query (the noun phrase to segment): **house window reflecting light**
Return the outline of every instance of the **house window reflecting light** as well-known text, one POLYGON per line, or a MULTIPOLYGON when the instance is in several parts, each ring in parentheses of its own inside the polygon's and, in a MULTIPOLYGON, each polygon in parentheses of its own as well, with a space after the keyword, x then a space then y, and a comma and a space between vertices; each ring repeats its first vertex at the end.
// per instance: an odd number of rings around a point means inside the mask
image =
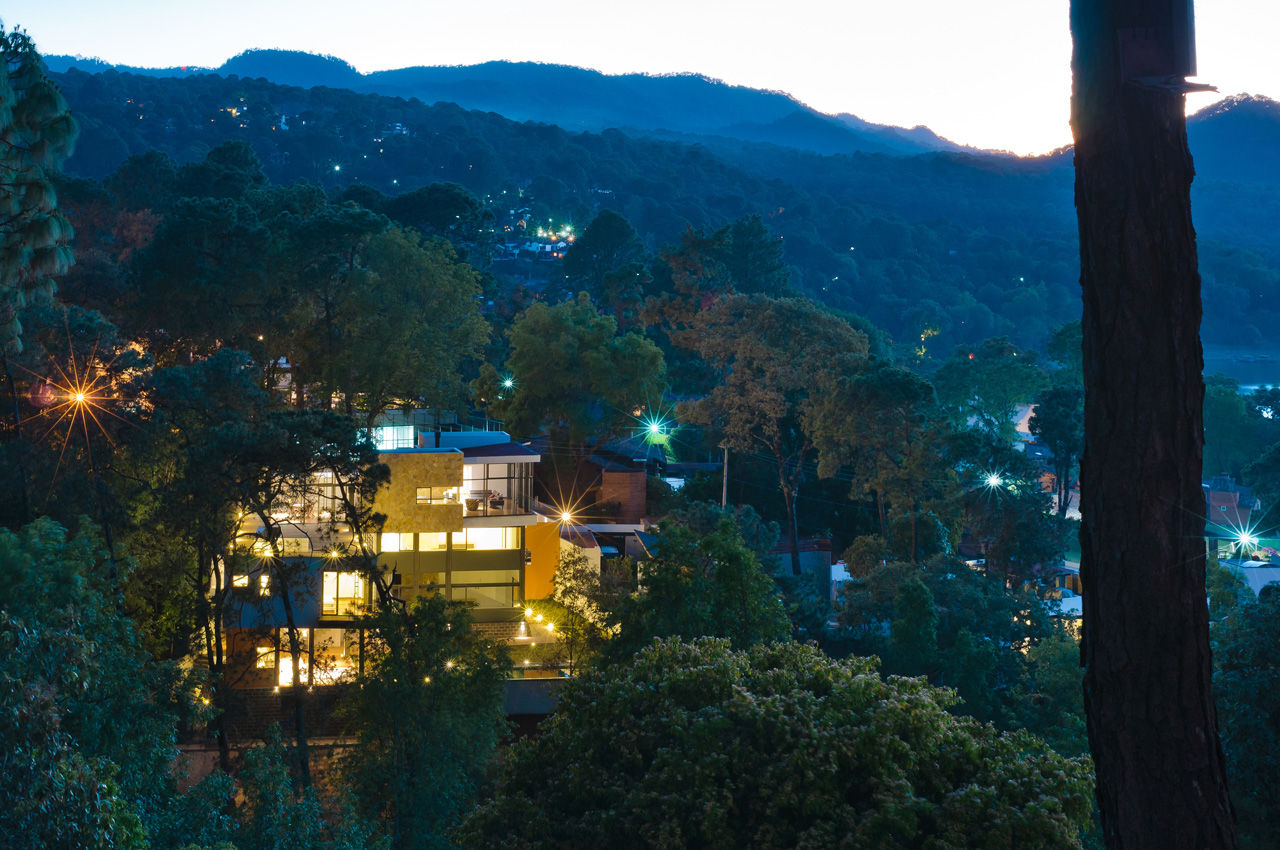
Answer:
POLYGON ((416 428, 410 424, 400 426, 381 426, 373 428, 373 441, 378 451, 389 451, 398 449, 415 448, 417 444, 416 428))
POLYGON ((416 488, 416 504, 456 504, 460 501, 459 488, 455 486, 446 487, 436 486, 416 488))
POLYGON ((516 527, 500 527, 496 528, 470 528, 463 531, 453 533, 453 547, 456 551, 460 549, 483 550, 508 550, 520 548, 520 529, 516 527))
POLYGON ((447 548, 448 542, 448 532, 420 532, 418 536, 419 551, 427 552, 436 551, 443 551, 447 548))
POLYGON ((355 572, 324 571, 322 581, 321 614, 338 616, 357 614, 365 602, 365 580, 355 572))
POLYGON ((313 663, 311 672, 313 685, 329 685, 353 678, 357 674, 359 646, 356 632, 352 630, 336 629, 314 629, 314 638, 313 663))
MULTIPOLYGON (((278 630, 277 637, 280 648, 278 655, 279 662, 277 679, 279 687, 294 685, 292 655, 290 651, 291 646, 288 629, 282 628, 278 630)), ((299 679, 304 685, 308 680, 308 659, 310 655, 310 629, 297 628, 300 651, 298 662, 299 679)))
POLYGON ((391 552, 410 551, 414 551, 414 533, 382 532, 380 550, 385 553, 391 552))

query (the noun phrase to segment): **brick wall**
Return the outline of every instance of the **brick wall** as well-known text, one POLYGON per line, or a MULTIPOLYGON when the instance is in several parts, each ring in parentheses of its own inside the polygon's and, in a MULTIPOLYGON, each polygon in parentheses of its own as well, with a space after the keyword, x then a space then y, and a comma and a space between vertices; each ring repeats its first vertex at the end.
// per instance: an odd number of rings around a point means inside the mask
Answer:
MULTIPOLYGON (((291 688, 265 689, 240 689, 232 691, 225 721, 229 739, 236 745, 246 745, 262 739, 271 723, 278 723, 287 736, 291 736, 294 719, 295 697, 291 688)), ((342 723, 335 710, 348 685, 315 686, 306 695, 304 707, 304 720, 309 737, 335 737, 342 734, 342 723)))
POLYGON ((646 489, 645 472, 641 470, 603 470, 598 500, 603 503, 617 503, 622 507, 617 522, 626 523, 639 523, 646 510, 646 489))
POLYGON ((508 641, 520 635, 520 620, 506 622, 473 622, 473 629, 478 633, 497 641, 508 641))

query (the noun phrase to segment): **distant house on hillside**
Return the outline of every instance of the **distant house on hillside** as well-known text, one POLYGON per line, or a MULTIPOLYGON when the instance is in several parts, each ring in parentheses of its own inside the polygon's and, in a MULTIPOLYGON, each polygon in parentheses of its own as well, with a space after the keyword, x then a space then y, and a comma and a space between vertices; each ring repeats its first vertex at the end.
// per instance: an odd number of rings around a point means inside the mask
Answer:
POLYGON ((1221 542, 1235 543, 1243 532, 1252 529, 1255 518, 1260 514, 1261 504, 1248 487, 1235 483, 1231 476, 1216 476, 1208 483, 1203 485, 1207 504, 1206 533, 1211 549, 1221 542))

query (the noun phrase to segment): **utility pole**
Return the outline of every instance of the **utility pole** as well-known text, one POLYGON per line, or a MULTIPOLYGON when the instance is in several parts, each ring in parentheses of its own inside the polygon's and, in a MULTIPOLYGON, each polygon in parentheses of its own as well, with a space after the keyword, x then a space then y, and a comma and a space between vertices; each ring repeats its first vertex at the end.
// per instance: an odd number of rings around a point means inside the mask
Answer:
POLYGON ((1205 503, 1201 487, 1203 401, 1200 284, 1189 194, 1193 171, 1186 135, 1184 94, 1201 87, 1185 82, 1195 71, 1191 0, 1071 0, 1071 28, 1074 40, 1072 114, 1084 313, 1085 446, 1081 466, 1084 697, 1104 839, 1109 850, 1217 850, 1238 846, 1212 697, 1204 550, 1205 503))
POLYGON ((722 487, 721 508, 726 510, 727 504, 727 493, 729 446, 726 444, 722 446, 724 453, 724 457, 722 467, 722 487))

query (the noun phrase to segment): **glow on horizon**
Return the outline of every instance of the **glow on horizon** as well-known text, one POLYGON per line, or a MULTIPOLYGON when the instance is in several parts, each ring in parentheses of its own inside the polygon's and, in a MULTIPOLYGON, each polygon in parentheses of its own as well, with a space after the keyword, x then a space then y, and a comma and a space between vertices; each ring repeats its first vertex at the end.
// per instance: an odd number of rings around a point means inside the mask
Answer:
MULTIPOLYGON (((609 73, 699 73, 733 84, 786 92, 815 109, 829 113, 849 112, 867 121, 908 127, 922 124, 955 142, 1022 153, 1042 153, 1069 143, 1070 40, 1067 28, 1068 0, 984 0, 963 4, 948 0, 918 0, 912 3, 800 0, 784 4, 747 0, 651 0, 643 5, 610 0, 545 0, 537 5, 497 0, 480 5, 438 0, 380 0, 358 7, 330 0, 254 3, 238 0, 199 5, 160 0, 124 0, 104 6, 99 0, 10 0, 3 23, 26 28, 43 53, 93 56, 115 63, 151 67, 187 65, 213 67, 248 48, 271 47, 338 56, 364 72, 418 65, 464 65, 499 59, 576 65, 609 73)), ((1251 0, 1201 0, 1196 11, 1200 78, 1231 94, 1244 91, 1280 97, 1280 64, 1271 60, 1270 36, 1280 23, 1280 7, 1251 0)), ((1198 95, 1188 99, 1192 110, 1212 103, 1217 96, 1198 95)))

